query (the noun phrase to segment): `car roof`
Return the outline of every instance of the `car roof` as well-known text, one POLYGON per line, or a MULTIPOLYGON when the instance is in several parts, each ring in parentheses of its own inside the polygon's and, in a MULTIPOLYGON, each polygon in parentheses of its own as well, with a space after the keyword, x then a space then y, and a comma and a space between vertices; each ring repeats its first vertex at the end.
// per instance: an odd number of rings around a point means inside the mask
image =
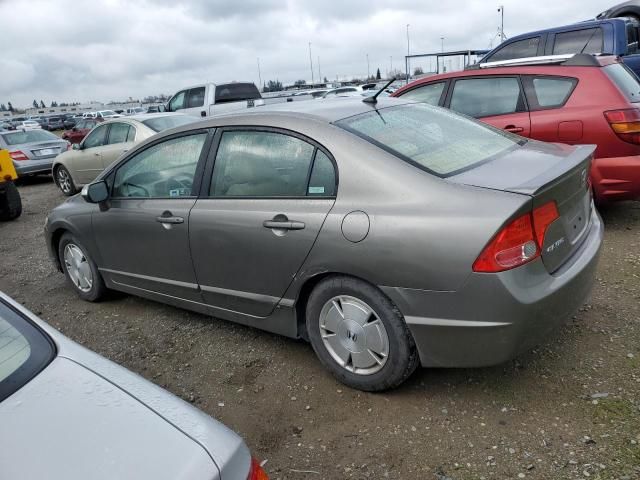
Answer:
POLYGON ((139 122, 142 122, 146 120, 157 118, 172 116, 184 116, 184 114, 172 112, 158 112, 154 113, 133 115, 126 118, 135 120, 139 122))

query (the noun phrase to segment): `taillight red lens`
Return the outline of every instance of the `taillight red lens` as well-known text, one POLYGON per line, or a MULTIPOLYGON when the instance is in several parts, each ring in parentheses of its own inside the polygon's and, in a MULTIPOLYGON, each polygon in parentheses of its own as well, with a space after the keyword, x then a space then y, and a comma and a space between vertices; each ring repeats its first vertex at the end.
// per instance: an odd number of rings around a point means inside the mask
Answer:
POLYGON ((10 153, 11 158, 16 161, 21 161, 28 160, 28 156, 20 150, 16 150, 11 152, 10 153))
POLYGON ((636 144, 640 144, 640 109, 634 108, 630 109, 618 110, 604 112, 604 115, 611 127, 618 137, 626 142, 636 144))
POLYGON ((494 273, 504 271, 526 264, 539 256, 544 242, 544 238, 549 225, 560 217, 555 202, 551 201, 516 219, 501 230, 488 244, 473 264, 473 272, 494 273))
POLYGON ((259 462, 255 458, 251 458, 251 465, 249 474, 246 480, 269 480, 267 475, 263 468, 261 467, 259 462))
POLYGON ((541 250, 544 244, 544 239, 547 229, 552 222, 559 218, 559 215, 556 204, 553 200, 533 210, 533 224, 536 235, 537 243, 541 250))

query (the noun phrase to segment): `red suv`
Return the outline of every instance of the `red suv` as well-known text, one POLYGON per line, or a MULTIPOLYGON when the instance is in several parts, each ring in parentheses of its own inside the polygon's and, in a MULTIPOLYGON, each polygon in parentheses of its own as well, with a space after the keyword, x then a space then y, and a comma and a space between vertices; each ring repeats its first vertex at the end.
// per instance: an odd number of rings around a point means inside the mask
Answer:
POLYGON ((63 132, 62 138, 68 141, 73 144, 80 143, 84 138, 96 125, 102 121, 102 119, 92 118, 85 118, 79 120, 74 127, 63 132))
POLYGON ((508 66, 487 64, 480 68, 432 76, 418 80, 397 91, 392 95, 445 107, 478 119, 501 129, 538 140, 571 144, 597 144, 591 175, 594 193, 598 202, 634 199, 640 197, 640 80, 616 57, 578 54, 557 64, 514 65, 508 66))

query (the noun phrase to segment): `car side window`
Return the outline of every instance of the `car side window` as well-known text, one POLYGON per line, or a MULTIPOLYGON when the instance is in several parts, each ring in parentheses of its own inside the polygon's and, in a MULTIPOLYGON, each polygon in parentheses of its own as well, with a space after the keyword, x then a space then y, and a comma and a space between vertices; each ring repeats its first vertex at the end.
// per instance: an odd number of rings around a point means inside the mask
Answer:
POLYGON ((517 41, 508 44, 498 50, 489 58, 485 61, 496 61, 533 57, 537 55, 538 46, 541 38, 538 36, 517 41))
POLYGON ((321 150, 317 150, 312 169, 307 192, 309 196, 335 196, 336 192, 336 178, 334 165, 330 158, 323 152, 321 150))
POLYGON ((416 101, 426 103, 432 105, 438 105, 442 96, 443 91, 446 84, 445 82, 437 82, 412 89, 401 96, 403 99, 416 101))
POLYGON ((591 54, 602 53, 603 47, 603 35, 602 28, 596 28, 577 30, 556 34, 554 42, 553 55, 581 53, 591 54))
POLYGON ((269 197, 294 196, 305 196, 307 191, 307 180, 315 148, 310 144, 298 138, 281 133, 258 131, 229 131, 222 134, 215 161, 212 184, 209 191, 210 196, 269 197))
POLYGON ((109 133, 109 137, 108 144, 116 144, 128 142, 128 138, 133 127, 127 124, 118 122, 119 123, 112 123, 111 128, 109 133))
POLYGON ((567 78, 555 78, 543 77, 541 78, 532 78, 532 84, 537 102, 539 108, 556 108, 565 104, 578 80, 567 78))
POLYGON ((76 129, 82 129, 86 128, 86 121, 80 121, 75 124, 76 129))
POLYGON ((114 179, 112 198, 169 198, 191 196, 195 173, 202 149, 207 137, 207 133, 201 133, 170 139, 152 146, 135 155, 117 169, 114 179))
POLYGON ((627 43, 627 55, 638 53, 638 45, 639 41, 638 34, 638 25, 634 23, 626 23, 627 43))
POLYGON ((202 107, 204 104, 205 91, 205 87, 199 87, 190 90, 188 95, 187 104, 187 108, 193 108, 202 107))
POLYGON ((524 110, 523 106, 524 102, 518 79, 513 77, 488 77, 484 78, 461 79, 455 82, 450 104, 451 109, 470 116, 476 118, 513 113, 524 110))
POLYGON ((175 111, 186 108, 185 107, 185 103, 186 91, 182 91, 173 96, 169 104, 170 110, 175 111))
POLYGON ((91 148, 105 145, 107 141, 107 135, 108 125, 101 125, 96 128, 90 132, 83 142, 83 148, 91 148))

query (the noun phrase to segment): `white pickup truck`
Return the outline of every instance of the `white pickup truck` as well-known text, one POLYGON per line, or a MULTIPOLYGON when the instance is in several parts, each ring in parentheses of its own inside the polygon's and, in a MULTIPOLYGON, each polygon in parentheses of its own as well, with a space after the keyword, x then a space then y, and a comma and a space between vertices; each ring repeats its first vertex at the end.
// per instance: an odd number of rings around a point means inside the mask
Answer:
POLYGON ((172 112, 179 111, 186 114, 199 117, 205 117, 244 109, 265 104, 256 85, 249 82, 232 82, 221 84, 208 83, 197 85, 182 89, 173 95, 168 102, 165 110, 172 112))

